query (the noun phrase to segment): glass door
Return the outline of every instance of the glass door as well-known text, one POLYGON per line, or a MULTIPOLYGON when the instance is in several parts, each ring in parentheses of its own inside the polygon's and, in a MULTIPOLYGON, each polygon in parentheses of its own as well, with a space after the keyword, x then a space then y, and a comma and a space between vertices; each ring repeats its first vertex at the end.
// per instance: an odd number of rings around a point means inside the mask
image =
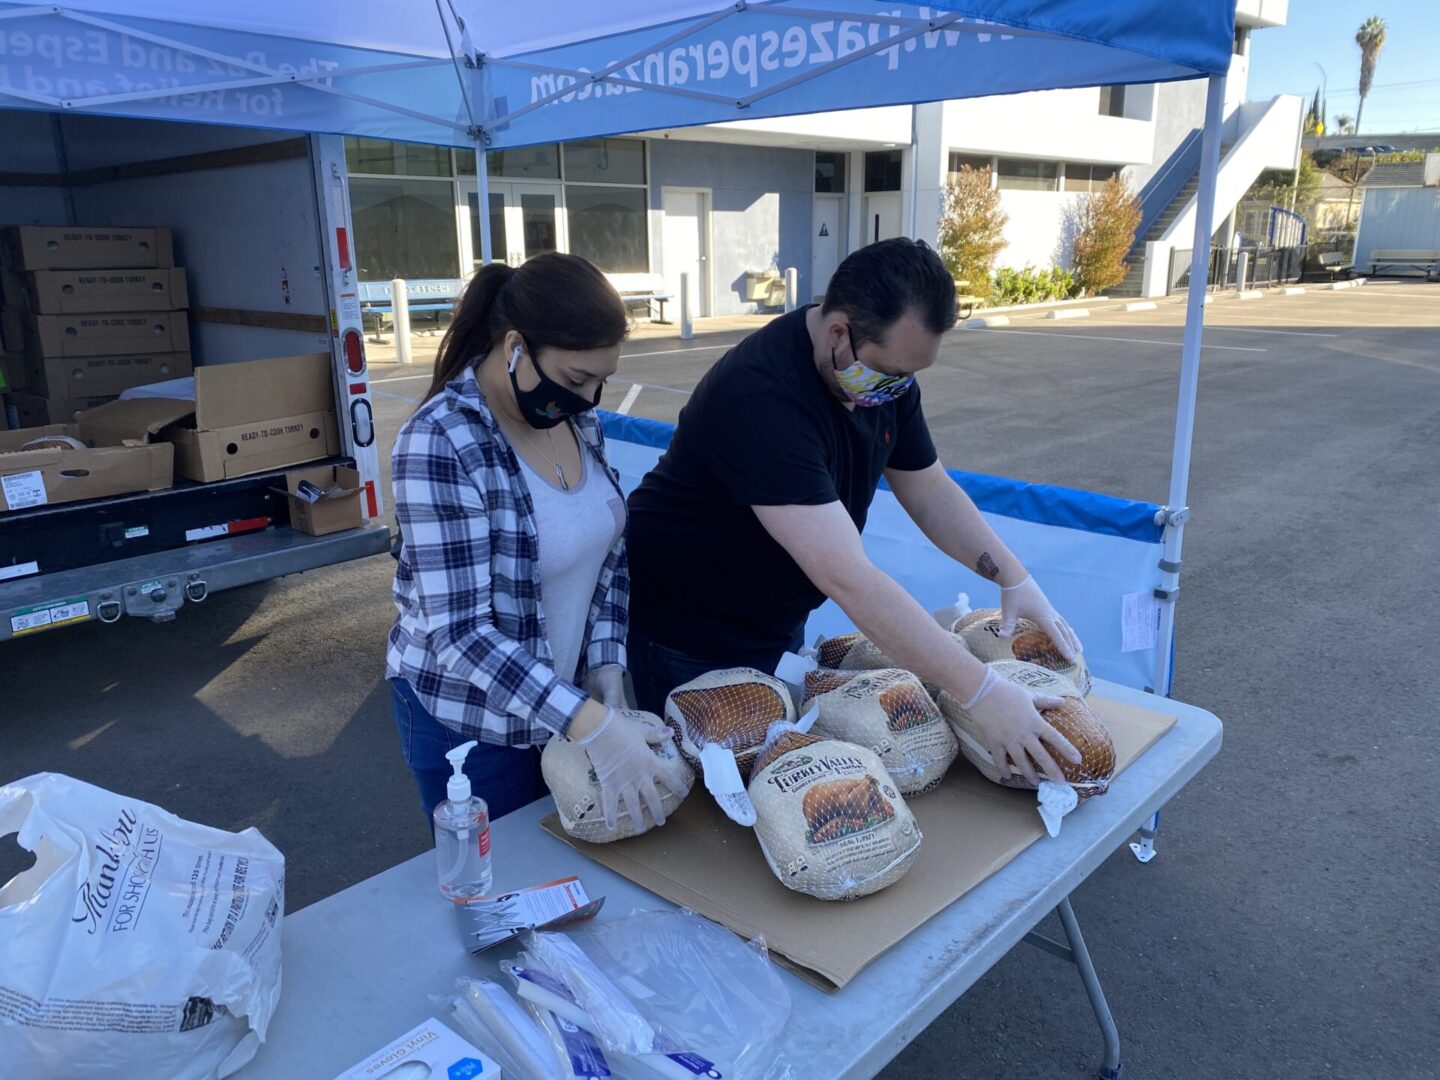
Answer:
MULTIPOLYGON (((517 266, 529 258, 548 251, 566 250, 561 185, 548 183, 497 181, 490 184, 489 209, 493 259, 517 266)), ((463 186, 469 228, 463 231, 468 250, 465 255, 472 270, 480 268, 482 250, 477 186, 472 182, 463 186)))

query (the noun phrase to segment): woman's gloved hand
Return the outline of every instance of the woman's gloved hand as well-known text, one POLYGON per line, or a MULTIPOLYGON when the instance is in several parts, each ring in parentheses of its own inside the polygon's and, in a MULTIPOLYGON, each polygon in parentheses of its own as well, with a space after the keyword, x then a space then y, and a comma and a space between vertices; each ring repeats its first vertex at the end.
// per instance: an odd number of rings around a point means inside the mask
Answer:
POLYGON ((601 787, 602 810, 607 826, 612 829, 617 827, 622 803, 636 832, 643 828, 643 806, 648 807, 656 826, 663 825, 666 819, 657 783, 663 785, 674 794, 684 796, 685 790, 674 764, 657 756, 652 747, 662 745, 673 737, 671 729, 644 724, 610 708, 605 719, 589 734, 577 741, 586 751, 601 787))
POLYGON ((1033 578, 1028 576, 1015 586, 1001 587, 1001 603, 1002 623, 1000 629, 1001 636, 1014 636, 1017 619, 1024 618, 1036 624, 1051 638, 1060 654, 1072 664, 1083 650, 1080 640, 1065 620, 1055 609, 1033 578))
POLYGON ((605 706, 616 709, 628 709, 632 707, 625 690, 625 669, 617 664, 607 664, 590 670, 586 675, 582 689, 605 706))
POLYGON ((1060 698, 1037 694, 999 676, 994 669, 987 667, 984 681, 971 699, 962 706, 982 731, 986 748, 1002 774, 1008 772, 1007 760, 1013 764, 1028 784, 1037 787, 1041 778, 1036 772, 1035 765, 1039 766, 1045 777, 1059 784, 1068 783, 1051 751, 1072 763, 1080 763, 1081 755, 1071 743, 1043 718, 1039 710, 1058 707, 1064 703, 1060 698))

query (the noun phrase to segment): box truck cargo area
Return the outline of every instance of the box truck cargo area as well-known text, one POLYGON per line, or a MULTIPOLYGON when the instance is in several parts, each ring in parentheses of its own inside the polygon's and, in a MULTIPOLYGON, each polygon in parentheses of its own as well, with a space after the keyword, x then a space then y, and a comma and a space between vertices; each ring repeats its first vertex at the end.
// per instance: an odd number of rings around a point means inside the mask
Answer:
POLYGON ((0 379, 7 408, 0 416, 0 641, 90 620, 115 623, 128 615, 164 621, 213 592, 388 551, 391 538, 384 511, 353 258, 342 137, 161 121, 0 109, 0 303, 0 379), (351 508, 319 530, 314 521, 291 522, 296 469, 345 477, 351 508))

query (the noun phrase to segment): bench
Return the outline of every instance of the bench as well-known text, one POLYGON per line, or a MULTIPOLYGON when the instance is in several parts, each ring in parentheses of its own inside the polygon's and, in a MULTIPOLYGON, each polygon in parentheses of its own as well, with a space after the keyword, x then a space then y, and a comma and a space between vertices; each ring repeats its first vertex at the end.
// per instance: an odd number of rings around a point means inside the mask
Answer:
MULTIPOLYGON (((461 279, 416 279, 406 281, 405 288, 409 311, 451 311, 463 291, 465 284, 461 279)), ((376 340, 379 341, 380 321, 385 316, 393 316, 394 311, 391 281, 359 282, 357 288, 362 317, 368 315, 376 318, 376 340)))
POLYGON ((606 277, 626 303, 645 303, 648 316, 651 304, 658 306, 658 315, 652 321, 663 324, 668 323, 663 314, 665 303, 673 298, 660 274, 644 272, 632 273, 606 273, 606 277))
POLYGON ((1318 260, 1319 269, 1328 273, 1332 281, 1343 274, 1349 277, 1349 272, 1353 270, 1346 256, 1342 251, 1320 253, 1318 260))
POLYGON ((1379 249, 1371 251, 1369 263, 1372 275, 1399 270, 1412 271, 1422 274, 1427 280, 1440 277, 1440 250, 1412 249, 1379 249))
POLYGON ((957 318, 961 320, 969 318, 977 307, 983 302, 984 298, 967 292, 971 285, 970 281, 961 279, 955 281, 957 309, 957 318))

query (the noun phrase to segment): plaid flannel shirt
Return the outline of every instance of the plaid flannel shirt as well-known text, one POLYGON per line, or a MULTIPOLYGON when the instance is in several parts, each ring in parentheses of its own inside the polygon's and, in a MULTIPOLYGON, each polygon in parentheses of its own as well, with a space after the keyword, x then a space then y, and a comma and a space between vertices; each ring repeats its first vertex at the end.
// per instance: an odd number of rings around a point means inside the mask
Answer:
MULTIPOLYGON (((533 502, 514 452, 501 433, 471 370, 416 411, 399 431, 392 458, 394 504, 403 539, 392 593, 399 614, 388 638, 387 677, 404 677, 433 717, 467 737, 494 744, 518 746, 547 742, 552 733, 563 734, 588 695, 555 674, 542 608, 533 502)), ((623 534, 610 552, 599 577, 586 622, 578 681, 600 665, 624 664, 629 602, 629 582, 623 534)), ((607 465, 599 422, 591 412, 573 419, 580 443, 619 492, 618 475, 607 465)))

